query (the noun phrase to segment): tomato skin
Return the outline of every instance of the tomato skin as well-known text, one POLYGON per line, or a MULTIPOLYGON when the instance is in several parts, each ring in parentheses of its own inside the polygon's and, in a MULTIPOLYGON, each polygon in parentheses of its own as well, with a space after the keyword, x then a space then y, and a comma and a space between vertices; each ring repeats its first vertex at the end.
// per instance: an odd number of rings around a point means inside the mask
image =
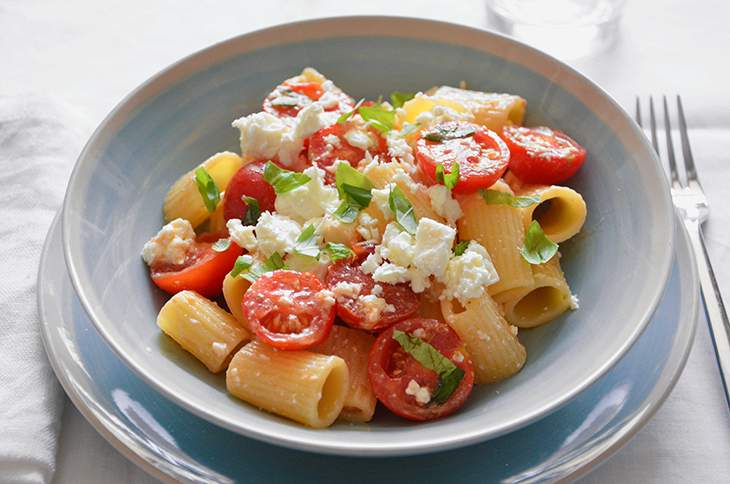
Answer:
POLYGON ((337 314, 348 326, 369 331, 381 330, 413 315, 417 312, 419 305, 419 298, 406 283, 396 284, 376 283, 370 274, 364 273, 360 267, 361 262, 372 252, 372 246, 362 244, 358 249, 359 256, 339 261, 329 266, 325 281, 331 291, 339 282, 347 282, 361 285, 359 293, 356 297, 338 295, 337 314), (382 294, 377 296, 385 299, 386 303, 395 307, 394 311, 390 312, 382 311, 377 321, 368 321, 366 310, 359 297, 372 294, 376 284, 382 288, 382 294))
POLYGON ((244 295, 242 302, 243 313, 258 338, 268 345, 284 350, 297 350, 306 349, 323 341, 329 334, 334 321, 336 302, 315 274, 285 270, 277 270, 262 275, 251 285, 244 295))
POLYGON ((492 186, 504 173, 508 166, 510 158, 510 152, 504 141, 494 132, 484 127, 471 123, 451 121, 443 123, 420 134, 416 142, 416 158, 422 172, 430 179, 432 183, 436 183, 436 166, 443 163, 445 173, 450 173, 452 165, 455 161, 459 162, 459 179, 453 191, 457 193, 472 193, 480 189, 492 186), (439 141, 431 141, 424 138, 427 133, 440 127, 454 127, 473 130, 473 134, 464 137, 439 141))
POLYGON ((504 126, 502 135, 511 152, 510 171, 523 182, 531 184, 542 184, 549 185, 561 183, 574 175, 582 166, 587 154, 586 150, 574 140, 560 131, 545 127, 536 127, 532 128, 513 126, 504 126))
POLYGON ((223 252, 217 252, 212 249, 212 243, 223 237, 227 237, 227 234, 205 234, 197 237, 195 246, 181 266, 154 265, 150 268, 152 281, 161 289, 170 294, 175 294, 184 290, 192 290, 207 298, 214 298, 222 292, 223 281, 234 265, 236 258, 242 254, 242 250, 236 243, 231 243, 229 248, 223 252))
POLYGON ((223 199, 223 211, 225 220, 229 220, 233 218, 242 219, 248 211, 248 205, 242 200, 242 196, 249 196, 254 198, 258 201, 261 212, 274 210, 274 204, 276 197, 275 191, 271 185, 264 180, 264 168, 267 161, 256 161, 248 164, 239 169, 233 176, 226 189, 223 199))
MULTIPOLYGON (((288 80, 276 87, 272 92, 268 94, 263 103, 263 110, 268 113, 281 118, 290 117, 295 117, 303 108, 322 97, 325 91, 321 84, 313 82, 288 80), (280 104, 285 100, 288 104, 280 104)), ((354 105, 354 101, 341 90, 332 91, 336 99, 335 103, 326 107, 324 111, 338 111, 343 112, 354 105)))
POLYGON ((473 387, 474 377, 473 365, 463 343, 458 336, 447 324, 433 319, 413 318, 395 324, 379 335, 371 349, 368 362, 368 374, 370 383, 378 400, 394 413, 409 420, 420 421, 432 420, 452 414, 464 404, 473 387), (396 329, 411 335, 420 328, 425 334, 421 339, 429 343, 457 366, 464 371, 464 376, 447 401, 441 404, 419 404, 414 397, 405 392, 411 380, 415 380, 421 387, 428 387, 432 395, 438 385, 439 378, 435 372, 424 367, 412 357, 403 351, 399 343, 393 337, 393 333, 396 329), (461 361, 453 358, 458 351, 463 357, 461 361))
MULTIPOLYGON (((358 147, 353 146, 346 140, 345 135, 349 130, 355 127, 352 123, 338 123, 321 129, 313 134, 310 139, 307 156, 310 163, 324 169, 327 182, 334 183, 336 174, 328 170, 338 159, 346 161, 355 168, 365 156, 365 151, 358 147), (335 136, 340 140, 333 145, 327 142, 325 137, 335 136)), ((373 156, 387 153, 387 143, 376 130, 368 127, 367 132, 371 139, 376 140, 377 144, 370 152, 373 156)))

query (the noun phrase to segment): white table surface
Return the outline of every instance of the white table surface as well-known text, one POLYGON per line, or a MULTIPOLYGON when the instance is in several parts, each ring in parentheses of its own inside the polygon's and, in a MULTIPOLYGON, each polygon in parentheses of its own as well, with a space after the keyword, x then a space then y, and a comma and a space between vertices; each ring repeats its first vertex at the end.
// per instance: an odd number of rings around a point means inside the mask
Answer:
MULTIPOLYGON (((453 2, 423 1, 388 1, 348 2, 341 0, 238 2, 192 1, 118 1, 68 0, 61 2, 0 0, 0 96, 38 93, 55 96, 89 117, 89 130, 131 89, 166 65, 191 52, 237 34, 278 23, 312 17, 354 14, 388 14, 430 17, 477 26, 487 24, 483 4, 478 0, 453 2)), ((627 108, 632 108, 635 94, 682 93, 685 102, 698 169, 714 209, 707 230, 711 256, 727 300, 730 296, 730 214, 727 210, 730 154, 730 91, 728 87, 730 30, 727 26, 730 4, 720 0, 675 0, 653 1, 628 0, 620 39, 610 51, 593 59, 572 63, 596 81, 627 108)), ((700 328, 686 369, 672 395, 645 429, 617 455, 584 480, 588 482, 730 482, 730 415, 724 403, 708 332, 704 326, 700 328)), ((145 483, 154 481, 108 445, 78 413, 68 402, 64 412, 55 483, 145 483)))

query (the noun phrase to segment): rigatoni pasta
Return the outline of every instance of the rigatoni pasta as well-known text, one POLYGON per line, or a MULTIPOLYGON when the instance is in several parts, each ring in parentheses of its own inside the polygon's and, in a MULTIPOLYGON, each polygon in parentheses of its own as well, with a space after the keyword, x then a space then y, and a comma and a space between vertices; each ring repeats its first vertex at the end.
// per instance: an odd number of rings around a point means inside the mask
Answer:
POLYGON ((569 239, 580 231, 585 221, 587 214, 587 208, 585 202, 579 193, 568 187, 551 185, 546 187, 537 187, 518 193, 524 196, 535 196, 539 198, 539 202, 523 209, 523 220, 526 228, 534 219, 539 222, 546 236, 554 242, 559 243, 569 239))
POLYGON ((330 426, 341 412, 349 389, 349 370, 344 360, 337 356, 317 354, 309 351, 281 351, 257 341, 253 341, 245 346, 234 356, 226 373, 226 387, 231 394, 259 408, 287 417, 310 427, 320 428, 330 426))

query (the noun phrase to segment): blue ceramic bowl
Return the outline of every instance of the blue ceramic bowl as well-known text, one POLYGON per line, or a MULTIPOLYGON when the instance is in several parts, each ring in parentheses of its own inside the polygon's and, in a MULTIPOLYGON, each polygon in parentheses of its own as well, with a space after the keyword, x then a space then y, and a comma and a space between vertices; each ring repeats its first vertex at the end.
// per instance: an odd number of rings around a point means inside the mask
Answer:
POLYGON ((63 213, 64 250, 71 278, 83 305, 98 330, 120 357, 150 385, 188 410, 238 433, 300 449, 351 455, 402 455, 456 447, 507 433, 557 409, 614 365, 637 338, 652 314, 667 280, 673 248, 672 208, 661 166, 637 126, 605 92, 569 67, 536 50, 494 33, 435 21, 385 17, 356 17, 315 20, 275 27, 231 39, 193 55, 161 72, 124 99, 99 127, 80 156, 68 186, 63 213), (246 405, 226 394, 223 377, 213 375, 160 333, 154 321, 164 298, 152 285, 139 254, 143 243, 162 225, 161 204, 167 189, 181 174, 219 150, 237 150, 238 134, 229 124, 239 116, 259 110, 262 97, 277 83, 308 66, 315 66, 354 97, 372 97, 395 90, 414 91, 465 80, 473 89, 517 93, 528 100, 527 125, 546 124, 566 131, 588 149, 589 159, 571 185, 583 194, 590 212, 581 237, 563 245, 565 273, 581 301, 581 308, 544 327, 520 333, 528 352, 528 363, 518 375, 500 384, 476 388, 466 406, 455 416, 425 424, 412 424, 380 412, 370 424, 352 425, 338 424, 328 430, 311 430, 246 405))

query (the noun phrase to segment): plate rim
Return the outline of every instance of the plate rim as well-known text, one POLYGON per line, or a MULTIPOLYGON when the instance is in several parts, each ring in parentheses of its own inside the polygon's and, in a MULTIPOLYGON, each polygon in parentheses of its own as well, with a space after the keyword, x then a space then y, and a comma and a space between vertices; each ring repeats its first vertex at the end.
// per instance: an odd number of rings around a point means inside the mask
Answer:
MULTIPOLYGON (((61 223, 64 256, 71 281, 83 308, 96 329, 121 360, 149 385, 177 404, 204 419, 238 433, 274 444, 292 448, 341 455, 395 456, 432 452, 471 444, 493 438, 522 427, 555 411, 589 386, 614 366, 640 336, 654 313, 668 281, 674 250, 675 221, 667 183, 660 162, 643 133, 613 97, 590 79, 570 66, 537 49, 493 31, 442 21, 402 16, 338 16, 310 19, 271 26, 226 39, 184 57, 154 74, 123 98, 102 121, 88 140, 75 163, 64 197, 61 223), (663 189, 656 194, 664 208, 662 220, 655 220, 656 226, 668 232, 668 241, 658 249, 665 252, 656 271, 657 279, 647 303, 636 319, 636 324, 629 338, 618 347, 612 356, 569 391, 544 403, 532 411, 486 431, 477 429, 471 432, 395 444, 364 444, 324 441, 309 435, 293 436, 284 429, 276 429, 264 426, 252 427, 236 419, 212 413, 203 407, 178 395, 174 389, 143 368, 107 330, 110 323, 97 312, 85 289, 75 263, 75 257, 68 233, 73 224, 71 205, 84 171, 85 160, 89 159, 96 144, 128 113, 159 92, 158 84, 165 85, 168 78, 183 79, 204 66, 262 47, 248 45, 263 42, 268 46, 292 43, 288 38, 278 41, 266 41, 265 37, 306 27, 323 33, 307 35, 306 40, 341 35, 357 36, 362 34, 343 32, 344 26, 351 22, 378 23, 405 23, 420 27, 419 33, 407 32, 389 33, 391 37, 406 37, 467 47, 457 42, 449 42, 434 36, 430 29, 457 31, 464 35, 491 37, 492 41, 501 42, 537 59, 548 68, 559 69, 569 74, 566 83, 583 83, 594 90, 622 116, 629 120, 629 133, 653 160, 652 168, 663 189)), ((530 70, 535 70, 537 66, 529 65, 530 70)), ((508 60, 525 65, 514 59, 508 60)))
MULTIPOLYGON (((700 314, 699 298, 700 294, 696 263, 690 248, 689 236, 682 224, 676 224, 676 231, 682 234, 675 250, 675 257, 682 251, 691 275, 682 279, 688 280, 692 287, 689 314, 695 315, 690 321, 678 326, 682 330, 675 333, 669 357, 649 394, 633 417, 626 420, 605 440, 575 455, 569 460, 548 468, 552 472, 558 472, 553 477, 560 480, 572 480, 586 475, 609 459, 625 446, 648 422, 671 394, 686 365, 692 346, 697 328, 700 314)), ((56 346, 52 345, 51 328, 42 291, 38 290, 36 299, 41 321, 41 338, 51 366, 64 391, 78 411, 101 436, 121 454, 151 476, 166 482, 188 481, 187 476, 172 474, 174 467, 169 467, 169 473, 156 466, 137 451, 122 441, 116 434, 129 427, 112 421, 105 421, 87 406, 61 367, 56 346), (118 426, 117 433, 109 427, 118 426)), ((39 287, 46 284, 45 279, 56 276, 43 270, 51 246, 60 235, 60 214, 57 214, 52 223, 42 249, 37 279, 39 287)), ((150 391, 157 391, 151 385, 150 391)), ((173 400, 169 403, 177 405, 173 400)))

